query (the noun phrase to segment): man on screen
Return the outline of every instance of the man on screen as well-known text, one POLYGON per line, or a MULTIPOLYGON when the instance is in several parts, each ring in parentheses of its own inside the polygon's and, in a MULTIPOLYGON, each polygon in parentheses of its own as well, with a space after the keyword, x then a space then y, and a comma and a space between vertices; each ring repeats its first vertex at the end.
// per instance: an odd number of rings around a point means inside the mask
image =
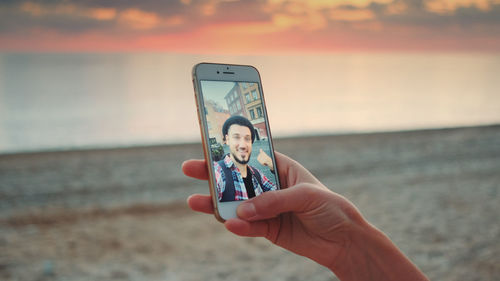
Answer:
MULTIPOLYGON (((248 165, 251 156, 253 143, 255 139, 255 133, 254 128, 250 121, 244 117, 240 116, 232 116, 225 121, 222 130, 223 139, 229 147, 230 152, 221 160, 214 163, 214 168, 216 180, 216 186, 218 194, 218 199, 220 202, 244 200, 254 197, 264 192, 277 189, 275 184, 268 179, 259 169, 248 165)), ((257 159, 261 164, 268 167, 274 174, 274 168, 272 159, 261 149, 257 159)))

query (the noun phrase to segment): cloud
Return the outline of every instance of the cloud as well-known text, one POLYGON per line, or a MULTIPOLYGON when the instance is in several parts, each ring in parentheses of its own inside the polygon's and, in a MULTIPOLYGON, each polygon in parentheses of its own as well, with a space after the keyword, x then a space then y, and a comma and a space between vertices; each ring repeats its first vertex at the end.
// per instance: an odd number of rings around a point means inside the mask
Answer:
POLYGON ((32 15, 33 16, 40 16, 46 13, 46 9, 39 4, 38 3, 30 2, 25 2, 20 6, 20 10, 27 13, 32 15))
MULTIPOLYGON (((424 44, 432 40, 447 40, 453 42, 466 41, 470 38, 477 38, 486 40, 490 37, 500 37, 500 0, 308 0, 260 0, 256 1, 214 0, 179 0, 175 1, 135 0, 106 1, 94 0, 84 1, 70 0, 58 1, 54 0, 24 1, 3 0, 0 4, 0 37, 7 38, 13 37, 31 39, 36 34, 52 34, 53 38, 108 38, 108 46, 119 47, 113 40, 138 40, 143 48, 148 43, 165 46, 175 43, 179 50, 195 41, 197 46, 209 40, 216 39, 230 46, 238 47, 235 41, 248 39, 246 45, 254 39, 265 41, 253 43, 268 45, 266 40, 274 39, 284 43, 303 44, 308 41, 315 42, 316 46, 322 46, 321 42, 338 46, 339 42, 348 46, 370 42, 374 45, 385 46, 381 38, 389 42, 412 39, 419 40, 424 44), (162 38, 172 38, 162 45, 162 38), (95 37, 84 37, 91 33, 95 37), (451 36, 458 37, 456 41, 451 36)), ((86 46, 97 46, 100 42, 96 42, 86 46)), ((66 46, 75 46, 67 42, 66 46)))
POLYGON ((43 4, 32 2, 25 2, 21 4, 20 3, 18 12, 27 16, 31 16, 34 21, 38 21, 42 26, 44 22, 50 22, 59 19, 64 19, 70 24, 76 22, 82 23, 82 20, 90 20, 107 21, 115 19, 117 12, 115 8, 92 8, 79 6, 68 2, 52 4, 43 4))
POLYGON ((272 17, 272 22, 273 26, 281 31, 293 28, 297 28, 303 30, 310 30, 308 31, 322 29, 327 26, 327 21, 323 15, 319 14, 313 14, 293 15, 282 13, 284 14, 274 14, 272 17))
POLYGON ((331 19, 339 21, 362 21, 371 20, 375 18, 375 15, 371 10, 367 9, 344 9, 340 8, 342 9, 336 9, 331 12, 330 17, 331 19))
POLYGON ((395 1, 385 6, 385 8, 384 12, 390 15, 400 15, 406 13, 408 9, 408 4, 402 1, 395 1))
POLYGON ((334 29, 339 26, 346 28, 354 27, 356 22, 376 21, 379 27, 394 24, 405 24, 419 27, 434 25, 435 30, 452 22, 470 21, 472 16, 477 23, 481 21, 477 13, 487 18, 492 14, 497 14, 497 9, 500 5, 500 0, 318 0, 272 0, 250 1, 218 0, 189 0, 167 1, 146 0, 138 1, 129 0, 115 1, 85 1, 67 0, 62 2, 49 0, 23 2, 7 1, 0 4, 4 11, 0 20, 2 30, 29 28, 30 24, 39 28, 73 32, 91 30, 98 26, 102 32, 123 33, 129 31, 179 32, 196 29, 212 24, 247 22, 265 22, 273 24, 279 31, 284 29, 309 31, 334 29))
POLYGON ((89 9, 88 14, 89 17, 94 19, 103 21, 112 20, 116 18, 117 13, 116 9, 112 8, 95 8, 93 9, 89 9))
POLYGON ((118 21, 122 24, 133 29, 151 29, 156 27, 160 24, 160 19, 157 14, 149 12, 145 12, 138 9, 127 9, 127 10, 120 12, 118 21))
POLYGON ((477 9, 485 12, 490 10, 493 4, 499 4, 499 1, 495 0, 428 0, 425 2, 425 6, 428 11, 441 14, 447 14, 455 12, 457 9, 462 8, 474 7, 477 9))
POLYGON ((391 3, 393 0, 361 0, 353 1, 341 0, 337 1, 317 0, 304 1, 298 0, 268 0, 262 10, 271 15, 273 24, 283 29, 295 29, 309 31, 315 31, 333 28, 340 23, 341 24, 360 21, 375 20, 376 14, 368 8, 372 4, 380 4, 391 3))
POLYGON ((46 16, 65 15, 72 15, 77 13, 77 8, 74 4, 68 3, 62 3, 54 5, 49 6, 45 6, 38 3, 32 2, 25 2, 21 4, 20 9, 22 11, 36 17, 46 16))
POLYGON ((115 34, 123 34, 128 32, 182 29, 186 22, 181 7, 183 3, 172 4, 170 0, 168 5, 158 5, 156 1, 125 1, 116 2, 116 6, 110 6, 108 1, 46 1, 6 2, 0 3, 0 33, 7 34, 23 33, 27 35, 42 30, 53 32, 70 33, 74 35, 81 32, 97 32, 115 34))
POLYGON ((317 11, 327 10, 344 6, 350 6, 360 8, 365 8, 374 3, 381 4, 387 4, 393 2, 393 0, 337 0, 333 1, 329 0, 267 0, 267 7, 272 10, 279 10, 288 9, 285 7, 290 6, 301 7, 301 9, 317 11))

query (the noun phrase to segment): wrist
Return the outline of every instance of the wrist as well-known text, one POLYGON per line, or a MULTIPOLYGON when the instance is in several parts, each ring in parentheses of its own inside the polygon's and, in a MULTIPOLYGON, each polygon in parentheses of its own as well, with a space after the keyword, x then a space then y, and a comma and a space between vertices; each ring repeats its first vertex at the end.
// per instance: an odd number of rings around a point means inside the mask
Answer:
POLYGON ((341 280, 354 280, 351 275, 352 271, 356 269, 356 264, 359 264, 363 258, 367 256, 362 252, 363 248, 363 242, 370 234, 373 231, 371 225, 363 219, 357 221, 351 221, 343 241, 341 249, 332 264, 328 268, 341 280))
POLYGON ((385 234, 363 219, 354 223, 349 234, 349 238, 348 243, 345 243, 346 247, 337 258, 334 264, 329 268, 342 280, 428 280, 423 274, 392 242, 385 234))

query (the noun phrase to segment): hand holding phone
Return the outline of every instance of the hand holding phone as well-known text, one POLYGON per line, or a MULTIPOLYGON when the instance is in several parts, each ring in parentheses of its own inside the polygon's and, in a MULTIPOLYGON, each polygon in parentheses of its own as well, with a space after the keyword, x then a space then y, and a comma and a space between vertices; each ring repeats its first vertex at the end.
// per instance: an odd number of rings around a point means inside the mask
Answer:
POLYGON ((182 169, 186 175, 209 181, 211 196, 193 195, 187 201, 193 210, 214 214, 221 221, 225 221, 226 228, 236 234, 244 236, 263 236, 278 245, 295 253, 308 257, 329 268, 342 280, 363 280, 370 276, 378 276, 384 280, 428 280, 385 235, 366 221, 354 205, 345 198, 329 190, 308 171, 295 161, 281 154, 277 154, 281 166, 277 166, 259 74, 255 68, 247 66, 202 63, 193 67, 193 79, 205 160, 191 160, 184 163, 182 169), (284 189, 278 192, 264 193, 279 188, 281 175, 284 189))
MULTIPOLYGON (((329 190, 302 165, 282 154, 276 153, 277 162, 283 189, 273 194, 268 193, 244 202, 238 207, 238 217, 225 221, 225 228, 238 235, 252 237, 263 236, 273 243, 290 251, 309 258, 329 268, 342 280, 366 280, 370 276, 377 276, 381 280, 428 280, 424 274, 393 244, 389 238, 365 220, 354 205, 344 197, 329 190)), ((208 180, 207 163, 203 160, 189 160, 183 163, 182 168, 186 175, 204 180, 208 180)), ((193 210, 206 213, 214 213, 211 196, 195 194, 188 198, 188 204, 193 210)))

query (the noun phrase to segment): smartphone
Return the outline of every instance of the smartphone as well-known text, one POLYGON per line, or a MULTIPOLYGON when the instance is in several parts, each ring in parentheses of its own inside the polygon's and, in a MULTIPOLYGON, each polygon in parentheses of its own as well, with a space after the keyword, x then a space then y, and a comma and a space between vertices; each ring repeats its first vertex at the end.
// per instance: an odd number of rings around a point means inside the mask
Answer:
POLYGON ((193 66, 192 75, 204 153, 208 168, 210 193, 212 197, 215 217, 220 221, 236 217, 236 209, 241 202, 268 191, 280 189, 280 185, 268 117, 259 73, 254 66, 210 63, 201 63, 193 66))

